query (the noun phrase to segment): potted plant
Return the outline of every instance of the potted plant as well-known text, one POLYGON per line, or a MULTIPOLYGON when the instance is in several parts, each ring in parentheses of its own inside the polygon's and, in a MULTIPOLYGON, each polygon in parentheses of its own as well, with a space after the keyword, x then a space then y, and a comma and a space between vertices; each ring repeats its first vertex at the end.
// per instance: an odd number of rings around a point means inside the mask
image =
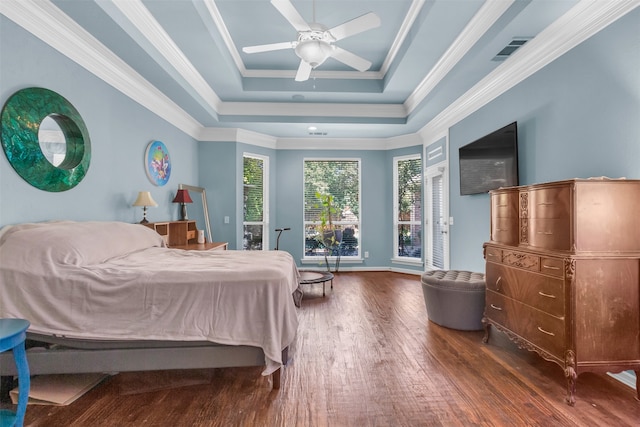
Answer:
POLYGON ((340 261, 341 230, 336 228, 333 223, 333 218, 337 216, 340 211, 333 205, 333 197, 331 194, 316 192, 315 196, 319 200, 315 207, 320 208, 319 221, 317 229, 318 232, 315 238, 319 246, 324 249, 324 257, 327 270, 330 271, 329 256, 336 255, 335 271, 338 272, 340 261))

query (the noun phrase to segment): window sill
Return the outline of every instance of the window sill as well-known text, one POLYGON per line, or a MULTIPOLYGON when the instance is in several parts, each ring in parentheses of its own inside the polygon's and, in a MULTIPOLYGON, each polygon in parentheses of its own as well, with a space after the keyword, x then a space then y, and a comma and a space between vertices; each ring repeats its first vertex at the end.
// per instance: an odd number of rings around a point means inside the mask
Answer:
POLYGON ((401 258, 392 258, 391 261, 394 264, 398 264, 416 266, 423 266, 423 262, 421 259, 401 258))
MULTIPOLYGON (((301 258, 301 264, 309 264, 324 265, 324 257, 318 257, 314 258, 301 258)), ((340 264, 357 264, 365 262, 363 258, 354 257, 346 258, 340 258, 340 264)), ((332 266, 336 262, 336 258, 335 257, 327 259, 332 266)))

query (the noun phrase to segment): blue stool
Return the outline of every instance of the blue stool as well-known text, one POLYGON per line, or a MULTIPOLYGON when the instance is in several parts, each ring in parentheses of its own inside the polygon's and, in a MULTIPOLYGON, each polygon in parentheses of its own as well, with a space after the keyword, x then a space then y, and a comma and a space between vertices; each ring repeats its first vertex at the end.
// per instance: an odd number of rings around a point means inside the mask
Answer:
POLYGON ((16 413, 6 410, 0 410, 0 427, 14 426, 23 427, 24 419, 28 400, 30 385, 30 375, 25 348, 26 332, 30 324, 27 320, 21 319, 10 319, 2 318, 0 321, 0 353, 12 349, 18 373, 19 389, 19 399, 16 413))

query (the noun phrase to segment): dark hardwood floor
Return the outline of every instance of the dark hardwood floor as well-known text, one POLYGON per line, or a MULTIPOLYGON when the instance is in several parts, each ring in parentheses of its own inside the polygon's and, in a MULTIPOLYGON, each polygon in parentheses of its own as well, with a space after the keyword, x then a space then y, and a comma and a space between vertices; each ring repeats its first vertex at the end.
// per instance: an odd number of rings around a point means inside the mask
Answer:
POLYGON ((260 375, 261 368, 214 369, 202 372, 208 383, 134 394, 129 394, 139 380, 141 384, 171 382, 164 373, 122 373, 111 377, 67 407, 28 406, 25 425, 34 426, 634 426, 640 425, 640 404, 633 389, 606 375, 584 373, 577 378, 577 404, 572 408, 565 403, 565 380, 561 368, 511 344, 504 335, 494 331, 488 344, 481 343, 483 332, 465 332, 446 329, 428 321, 419 276, 377 272, 373 273, 339 273, 334 280, 334 289, 323 298, 321 285, 304 286, 305 296, 299 311, 300 323, 298 336, 290 353, 291 359, 282 376, 282 389, 272 390, 268 379, 260 375))

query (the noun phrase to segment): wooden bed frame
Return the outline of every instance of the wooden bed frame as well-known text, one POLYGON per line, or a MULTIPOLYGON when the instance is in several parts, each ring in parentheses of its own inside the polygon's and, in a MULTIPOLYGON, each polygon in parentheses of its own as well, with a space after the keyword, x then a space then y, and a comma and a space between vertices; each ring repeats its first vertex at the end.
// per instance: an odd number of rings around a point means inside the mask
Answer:
MULTIPOLYGON (((262 348, 250 346, 234 346, 202 341, 135 341, 83 340, 27 333, 28 361, 31 375, 102 372, 116 372, 239 367, 265 365, 265 356, 262 348)), ((2 379, 3 399, 8 395, 7 384, 13 383, 13 377, 17 373, 11 352, 0 353, 0 375, 2 379)), ((279 389, 281 384, 281 367, 271 374, 273 389, 279 389)), ((284 348, 282 355, 283 364, 288 361, 288 349, 284 348)))

